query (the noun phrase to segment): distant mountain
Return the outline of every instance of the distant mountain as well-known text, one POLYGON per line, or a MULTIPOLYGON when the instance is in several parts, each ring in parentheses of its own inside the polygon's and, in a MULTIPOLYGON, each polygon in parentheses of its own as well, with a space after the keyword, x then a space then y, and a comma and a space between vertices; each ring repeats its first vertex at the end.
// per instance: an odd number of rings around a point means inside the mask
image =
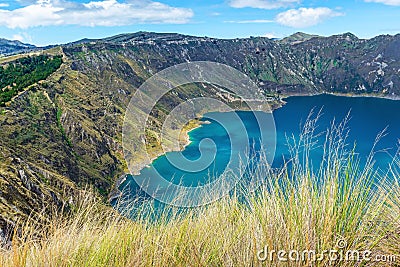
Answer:
POLYGON ((306 33, 298 32, 284 38, 279 42, 290 44, 295 44, 310 40, 311 39, 315 37, 320 37, 322 36, 308 34, 306 33))
POLYGON ((37 48, 35 45, 28 44, 15 40, 9 40, 1 38, 0 39, 0 55, 16 54, 19 53, 31 50, 37 48))
MULTIPOLYGON (((298 33, 282 40, 273 40, 262 37, 223 39, 190 36, 171 33, 138 32, 96 40, 85 39, 48 50, 43 53, 61 54, 64 64, 44 81, 31 85, 0 110, 0 231, 0 236, 18 220, 32 214, 43 214, 44 207, 57 207, 61 209, 74 205, 76 191, 87 186, 95 187, 105 199, 115 185, 117 178, 124 174, 126 167, 123 157, 121 134, 125 111, 132 95, 143 82, 157 72, 173 65, 192 61, 213 61, 229 65, 245 73, 273 100, 283 96, 300 94, 308 95, 326 92, 353 95, 369 95, 400 98, 400 35, 383 35, 367 40, 358 38, 350 33, 324 37, 298 33)), ((227 97, 219 88, 195 84, 175 91, 165 96, 154 109, 149 119, 148 139, 152 146, 148 149, 158 149, 160 125, 170 110, 183 101, 195 97, 227 97)), ((34 47, 16 42, 6 43, 10 47, 18 47, 23 50, 34 47)), ((142 138, 131 142, 142 142, 142 138)))

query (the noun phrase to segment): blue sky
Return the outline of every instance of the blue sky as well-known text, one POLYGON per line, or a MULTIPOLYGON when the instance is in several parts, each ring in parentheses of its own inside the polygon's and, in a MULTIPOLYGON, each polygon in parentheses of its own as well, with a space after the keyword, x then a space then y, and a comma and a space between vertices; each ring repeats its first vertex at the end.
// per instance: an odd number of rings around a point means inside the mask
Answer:
POLYGON ((400 0, 343 0, 337 1, 323 0, 167 0, 9 0, 0 0, 0 37, 41 45, 64 43, 86 38, 100 38, 123 33, 142 31, 175 32, 199 36, 206 36, 224 38, 230 38, 254 36, 283 37, 298 31, 322 35, 329 35, 347 32, 351 32, 362 38, 368 38, 382 34, 395 34, 400 33, 400 0))

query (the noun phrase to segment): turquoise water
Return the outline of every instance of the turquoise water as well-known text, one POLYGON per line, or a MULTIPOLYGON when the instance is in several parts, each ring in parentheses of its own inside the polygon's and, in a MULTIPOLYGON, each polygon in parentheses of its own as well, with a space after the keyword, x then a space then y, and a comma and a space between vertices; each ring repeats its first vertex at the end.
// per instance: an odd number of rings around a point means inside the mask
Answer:
MULTIPOLYGON (((386 169, 388 164, 391 160, 391 155, 395 154, 400 144, 400 101, 367 97, 346 97, 327 95, 320 95, 308 97, 291 97, 287 99, 287 105, 280 109, 274 111, 274 116, 277 132, 277 149, 273 166, 277 167, 281 165, 283 161, 283 156, 287 159, 289 156, 286 136, 292 134, 297 137, 300 132, 300 126, 304 124, 311 110, 315 113, 322 110, 318 125, 317 132, 322 132, 329 128, 332 122, 341 123, 349 113, 349 121, 346 126, 349 132, 347 143, 350 150, 355 143, 355 151, 360 158, 361 162, 365 162, 372 149, 376 138, 379 133, 386 129, 386 134, 374 148, 375 153, 376 167, 386 169)), ((315 149, 311 155, 311 159, 315 162, 319 162, 322 156, 322 149, 315 149)), ((325 136, 323 135, 319 140, 319 145, 323 144, 325 136)))
MULTIPOLYGON (((350 150, 355 143, 355 151, 359 156, 361 162, 365 161, 370 153, 376 137, 382 130, 386 129, 386 134, 374 149, 379 152, 375 155, 376 166, 382 169, 386 169, 391 159, 391 155, 395 154, 399 146, 400 130, 400 101, 362 97, 343 97, 327 95, 317 95, 319 96, 295 97, 290 97, 285 100, 287 104, 273 112, 276 128, 276 150, 272 167, 281 167, 284 160, 290 157, 287 142, 287 136, 299 137, 303 125, 312 110, 316 113, 321 110, 321 116, 318 122, 317 132, 323 132, 330 126, 333 121, 340 122, 350 113, 348 125, 349 135, 347 141, 350 150)), ((231 122, 232 113, 208 113, 202 120, 207 123, 189 133, 191 142, 182 153, 189 162, 198 160, 202 157, 207 162, 213 162, 206 168, 195 171, 189 167, 183 172, 180 167, 174 166, 170 161, 179 163, 179 152, 171 152, 159 157, 148 167, 144 168, 135 179, 157 179, 156 171, 168 181, 177 184, 181 184, 189 187, 208 183, 221 174, 226 168, 232 154, 245 156, 249 153, 257 152, 262 146, 268 147, 273 144, 273 140, 269 140, 268 136, 272 138, 271 129, 259 129, 256 117, 252 112, 236 112, 244 124, 247 134, 243 134, 242 126, 231 122), (232 148, 231 138, 237 138, 235 142, 252 144, 247 151, 241 151, 236 147, 232 148), (267 137, 261 144, 260 140, 261 134, 267 137)), ((134 179, 130 177, 119 187, 126 190, 126 196, 141 193, 134 179)), ((315 149, 311 154, 311 159, 316 166, 320 162, 322 155, 322 146, 326 136, 321 135, 315 149)), ((267 120, 272 119, 270 114, 260 112, 255 114, 267 120)), ((162 181, 154 181, 159 182, 162 188, 162 181)))
MULTIPOLYGON (((255 115, 267 121, 272 118, 271 114, 260 112, 240 112, 214 113, 208 113, 200 120, 204 123, 199 127, 189 132, 189 135, 191 143, 181 152, 171 152, 156 159, 150 166, 143 169, 140 174, 140 179, 150 177, 157 180, 156 171, 164 178, 173 183, 178 185, 193 186, 203 185, 210 182, 223 173, 231 159, 231 155, 236 155, 241 154, 242 158, 255 152, 260 150, 261 146, 260 138, 262 131, 264 135, 269 135, 272 129, 260 129, 255 115), (239 116, 241 123, 235 123, 235 113, 239 116), (198 167, 203 164, 206 168, 198 167), (184 158, 181 158, 181 153, 184 158)), ((238 167, 238 163, 233 166, 227 167, 230 169, 238 167)))

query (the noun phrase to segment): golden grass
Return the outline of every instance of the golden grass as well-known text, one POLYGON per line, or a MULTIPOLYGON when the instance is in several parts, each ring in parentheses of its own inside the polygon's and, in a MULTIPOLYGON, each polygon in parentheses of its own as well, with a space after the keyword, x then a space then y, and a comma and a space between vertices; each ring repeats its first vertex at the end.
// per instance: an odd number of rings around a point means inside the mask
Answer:
MULTIPOLYGON (((346 152, 344 140, 340 137, 344 131, 342 126, 331 128, 331 139, 327 138, 326 154, 321 169, 314 173, 309 163, 300 156, 308 153, 307 148, 303 154, 296 152, 287 166, 279 171, 271 171, 257 192, 248 192, 244 189, 238 189, 230 195, 211 204, 182 212, 170 207, 157 219, 152 218, 145 212, 138 214, 135 220, 129 220, 99 201, 89 192, 83 192, 76 210, 69 215, 58 215, 46 226, 27 222, 22 230, 15 235, 11 248, 3 250, 0 254, 0 265, 5 266, 281 266, 400 266, 400 187, 398 182, 400 165, 398 157, 394 158, 389 171, 385 173, 374 171, 372 157, 365 168, 360 168, 353 154, 346 152), (371 261, 334 260, 329 256, 297 260, 279 261, 275 252, 274 260, 259 261, 260 250, 267 246, 268 250, 303 251, 315 250, 318 255, 325 250, 336 250, 345 254, 348 250, 371 251, 371 261), (377 255, 392 256, 386 263, 373 261, 377 255), (41 237, 35 237, 39 232, 41 237)), ((312 143, 314 139, 304 137, 292 147, 293 151, 312 143)), ((150 205, 137 202, 135 206, 150 205)))

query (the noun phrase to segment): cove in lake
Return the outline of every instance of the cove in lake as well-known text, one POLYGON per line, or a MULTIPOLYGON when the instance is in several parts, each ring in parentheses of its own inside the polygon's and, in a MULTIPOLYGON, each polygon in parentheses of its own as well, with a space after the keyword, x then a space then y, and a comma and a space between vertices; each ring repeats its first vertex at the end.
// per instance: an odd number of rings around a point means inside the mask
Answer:
MULTIPOLYGON (((355 151, 359 156, 361 163, 365 162, 373 147, 376 137, 382 130, 386 129, 386 134, 373 150, 378 151, 375 156, 376 167, 385 170, 399 148, 400 128, 400 101, 367 97, 347 97, 328 95, 318 95, 316 96, 298 96, 285 99, 287 104, 273 112, 276 129, 276 150, 272 166, 276 168, 281 167, 285 159, 289 159, 290 155, 287 143, 287 136, 298 138, 306 120, 312 110, 316 113, 322 109, 322 114, 318 121, 317 131, 322 132, 329 128, 333 120, 337 123, 343 121, 350 112, 350 119, 347 125, 349 132, 347 142, 351 150, 355 143, 355 151)), ((242 153, 232 149, 228 134, 224 127, 216 121, 229 123, 230 113, 210 113, 208 117, 212 117, 216 119, 205 118, 201 120, 211 122, 193 130, 189 134, 191 142, 182 152, 183 156, 190 160, 198 160, 201 156, 210 159, 212 152, 213 162, 208 167, 197 172, 183 171, 169 162, 168 158, 173 159, 181 152, 169 152, 153 161, 151 165, 141 170, 140 175, 135 177, 139 179, 153 179, 156 170, 166 179, 176 184, 182 184, 186 186, 194 186, 210 182, 209 177, 218 177, 225 169, 232 153, 242 153), (207 138, 214 142, 201 143, 207 138), (203 149, 198 148, 203 144, 203 149), (210 155, 206 154, 210 151, 210 155)), ((271 144, 263 144, 259 142, 261 133, 269 135, 269 129, 260 129, 254 114, 250 112, 241 111, 237 113, 245 126, 250 143, 254 144, 251 148, 255 150, 271 144)), ((124 189, 125 199, 141 192, 133 178, 129 176, 120 186, 120 190, 124 189)), ((322 146, 325 140, 325 135, 321 135, 318 139, 318 144, 311 154, 311 161, 317 165, 321 160, 323 151, 322 146)), ((240 136, 239 126, 230 124, 232 132, 240 136)))

